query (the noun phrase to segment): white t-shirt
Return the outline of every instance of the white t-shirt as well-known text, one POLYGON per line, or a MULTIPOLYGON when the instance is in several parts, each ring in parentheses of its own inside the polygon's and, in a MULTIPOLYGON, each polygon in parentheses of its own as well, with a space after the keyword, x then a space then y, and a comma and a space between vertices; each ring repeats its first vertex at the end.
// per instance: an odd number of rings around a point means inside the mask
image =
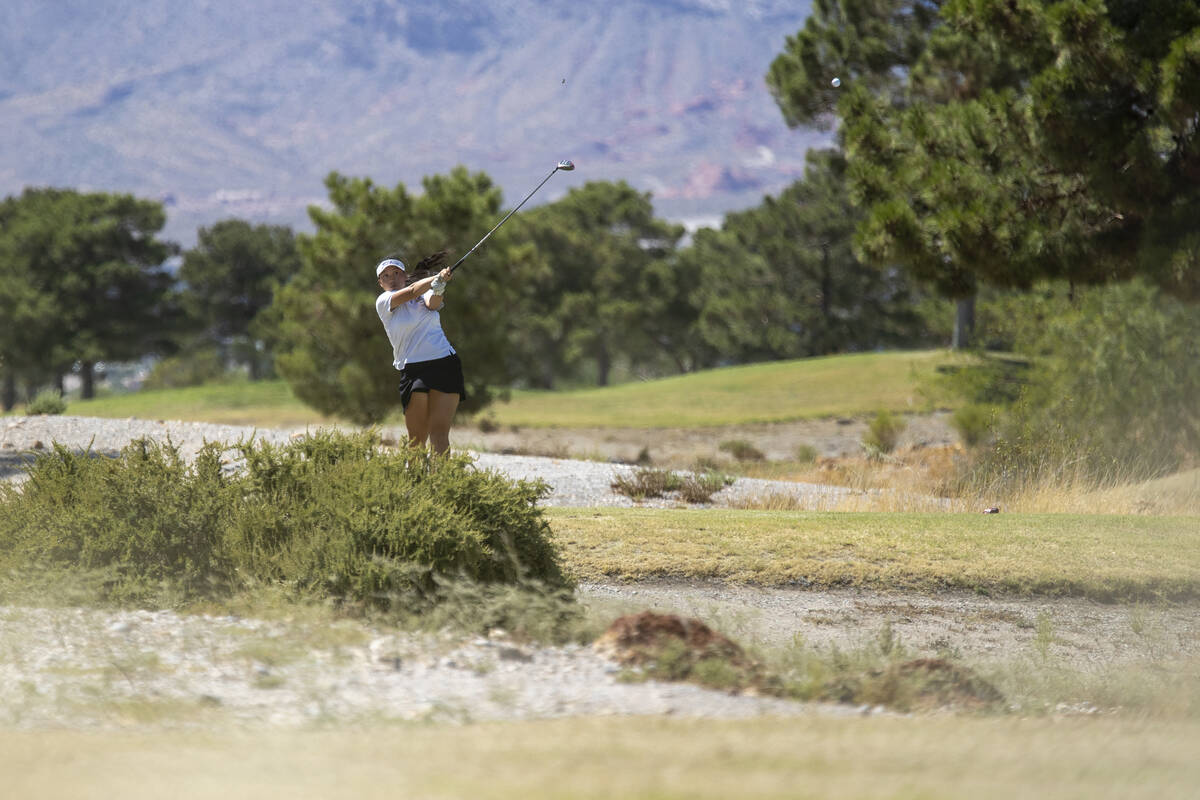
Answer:
POLYGON ((394 367, 400 371, 409 362, 419 362, 442 358, 455 353, 441 327, 439 312, 430 310, 424 302, 433 295, 431 290, 422 296, 389 310, 392 293, 385 291, 378 296, 375 306, 394 351, 394 367))

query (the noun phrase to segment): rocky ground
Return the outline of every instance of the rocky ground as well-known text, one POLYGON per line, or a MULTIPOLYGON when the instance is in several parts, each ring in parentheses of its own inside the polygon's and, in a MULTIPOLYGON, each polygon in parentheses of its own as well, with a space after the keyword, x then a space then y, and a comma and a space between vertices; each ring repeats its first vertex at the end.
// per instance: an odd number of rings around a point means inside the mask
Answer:
MULTIPOLYGON (((586 646, 534 647, 509 640, 502 631, 484 639, 456 640, 350 626, 344 633, 306 630, 302 624, 157 612, 0 607, 0 724, 19 727, 108 726, 147 721, 189 725, 215 716, 289 726, 313 721, 375 719, 501 719, 590 714, 674 714, 723 717, 768 714, 852 713, 852 709, 725 694, 683 685, 624 681, 621 670, 586 646)), ((649 608, 699 617, 743 643, 765 651, 790 646, 854 648, 886 634, 917 654, 950 654, 974 665, 1048 656, 1073 669, 1100 670, 1136 660, 1168 661, 1200 654, 1200 606, 1134 607, 1068 599, 1001 599, 961 594, 922 595, 741 587, 713 584, 583 585, 578 598, 602 618, 649 608)), ((185 423, 55 417, 0 419, 0 476, 19 482, 28 452, 58 444, 113 453, 135 436, 169 437, 187 453, 207 440, 232 441, 252 433, 246 429, 185 423)), ((478 453, 479 464, 517 477, 546 479, 554 488, 547 502, 563 505, 621 505, 633 502, 611 490, 611 481, 626 465, 542 456, 478 453)), ((826 453, 849 443, 857 434, 831 420, 821 439, 812 427, 801 434, 826 453)), ((814 485, 788 485, 787 490, 812 499, 844 489, 814 485)), ((762 491, 761 485, 739 481, 715 501, 728 503, 739 491, 762 491)), ((282 442, 302 431, 256 431, 255 435, 282 442)), ((676 444, 656 443, 661 451, 697 445, 682 434, 676 444)), ((616 437, 614 448, 637 443, 616 437)))

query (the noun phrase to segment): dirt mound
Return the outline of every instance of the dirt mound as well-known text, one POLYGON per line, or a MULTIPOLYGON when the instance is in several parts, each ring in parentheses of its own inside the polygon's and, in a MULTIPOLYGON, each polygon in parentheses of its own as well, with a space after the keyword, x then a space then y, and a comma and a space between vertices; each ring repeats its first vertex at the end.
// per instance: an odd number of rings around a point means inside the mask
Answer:
POLYGON ((623 665, 637 670, 636 675, 662 680, 686 681, 713 688, 756 693, 761 688, 762 674, 758 665, 749 658, 738 644, 696 619, 647 611, 619 617, 592 645, 597 652, 623 665))
POLYGON ((963 711, 995 709, 1004 703, 1005 698, 996 688, 968 667, 940 658, 918 658, 891 664, 882 669, 877 669, 836 681, 826 687, 825 698, 842 702, 877 704, 903 711, 927 711, 941 709, 951 709, 963 711))

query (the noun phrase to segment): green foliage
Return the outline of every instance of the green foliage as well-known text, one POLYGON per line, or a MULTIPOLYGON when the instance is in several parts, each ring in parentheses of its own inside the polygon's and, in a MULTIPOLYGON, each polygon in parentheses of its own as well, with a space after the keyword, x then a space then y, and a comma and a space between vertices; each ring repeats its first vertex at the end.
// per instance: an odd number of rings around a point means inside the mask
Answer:
POLYGON ((189 466, 174 446, 141 439, 130 444, 117 460, 72 451, 60 444, 38 456, 23 487, 0 486, 0 547, 6 568, 22 570, 30 566, 103 574, 99 599, 131 603, 169 603, 171 599, 205 596, 233 579, 233 565, 222 545, 222 530, 234 499, 233 483, 221 473, 221 448, 209 444, 189 466))
POLYGON ((143 383, 142 388, 148 390, 167 389, 197 386, 216 381, 225 375, 225 370, 218 353, 214 348, 204 348, 167 357, 156 363, 143 383))
POLYGON ((973 354, 967 362, 942 365, 937 368, 937 373, 929 382, 928 391, 935 395, 949 395, 957 401, 964 400, 971 404, 990 405, 1010 405, 1018 400, 1029 381, 1030 361, 1023 359, 992 355, 980 352, 973 354))
POLYGON ((179 298, 181 304, 201 328, 203 339, 214 346, 229 347, 234 358, 247 366, 251 379, 262 377, 267 370, 270 353, 260 352, 261 334, 254 325, 258 316, 272 301, 276 289, 298 270, 299 260, 292 229, 282 226, 261 225, 253 226, 243 220, 229 219, 199 229, 197 245, 184 254, 178 277, 185 283, 179 298))
POLYGON ((868 451, 876 453, 890 453, 895 449, 900 436, 907 424, 903 418, 886 410, 880 410, 871 420, 862 441, 868 451))
POLYGON ((1117 474, 1123 477, 1152 476, 1200 457, 1200 325, 1195 310, 1143 282, 1086 290, 1075 304, 1061 297, 1054 314, 1048 314, 1023 345, 1037 356, 1026 393, 1001 425, 998 445, 988 466, 994 472, 1016 478, 1071 463, 1094 478, 1117 474))
POLYGON ((989 434, 997 416, 994 407, 975 403, 971 403, 960 407, 953 412, 951 418, 951 424, 958 434, 964 445, 968 447, 975 447, 983 443, 989 434))
MULTIPOLYGON (((377 423, 399 407, 398 374, 392 365, 391 349, 372 302, 380 292, 373 268, 385 255, 398 254, 409 264, 441 248, 464 254, 501 214, 501 194, 486 175, 458 167, 447 175, 424 178, 424 194, 415 197, 400 183, 393 190, 377 186, 368 179, 330 175, 326 182, 332 209, 309 208, 316 234, 298 237, 301 270, 283 287, 262 319, 261 327, 276 355, 276 367, 302 401, 324 413, 364 424, 377 423)), ((440 315, 445 332, 463 359, 469 399, 462 410, 480 409, 492 396, 491 387, 507 384, 506 364, 512 332, 523 322, 514 310, 529 255, 511 248, 508 229, 501 229, 458 272, 440 315)))
POLYGON ((90 396, 93 364, 101 360, 129 360, 168 346, 174 317, 165 295, 172 279, 162 265, 171 247, 155 238, 167 219, 161 204, 120 194, 84 193, 62 189, 29 189, 0 201, 0 320, 0 370, 34 385, 68 370, 75 361, 83 364, 84 396, 90 396))
POLYGON ((0 485, 0 548, 5 569, 23 569, 32 566, 105 574, 97 600, 147 605, 219 595, 250 585, 283 585, 302 596, 328 597, 368 607, 422 609, 437 600, 435 580, 439 574, 484 583, 538 581, 553 589, 567 586, 536 501, 544 494, 544 484, 511 483, 495 472, 476 471, 466 457, 430 457, 422 452, 381 450, 374 435, 322 432, 280 447, 251 441, 229 447, 208 443, 190 465, 172 444, 140 439, 114 459, 74 453, 61 446, 37 458, 23 487, 0 485), (243 465, 233 473, 223 467, 224 455, 233 450, 243 465))
POLYGON ((55 389, 48 389, 40 392, 29 402, 25 409, 26 415, 60 415, 66 412, 67 405, 60 392, 55 389))
POLYGON ((928 0, 815 0, 809 17, 801 31, 787 38, 784 52, 775 59, 765 79, 789 126, 811 125, 827 129, 832 128, 841 91, 860 85, 872 92, 885 96, 898 91, 904 71, 912 66, 924 51, 928 32, 937 19, 939 3, 928 0), (846 89, 834 88, 830 82, 837 76, 846 89))
POLYGON ((840 120, 839 133, 846 152, 852 195, 866 213, 855 240, 863 254, 874 259, 894 259, 950 297, 969 297, 979 282, 1026 288, 1042 278, 1062 277, 1084 285, 1145 274, 1178 298, 1200 299, 1199 239, 1192 225, 1200 198, 1195 162, 1200 140, 1192 78, 1198 75, 1200 6, 1166 0, 1139 3, 1063 0, 913 2, 909 0, 855 0, 817 3, 810 21, 774 64, 768 79, 789 124, 840 120), (832 92, 827 75, 840 74, 845 88, 832 92), (893 36, 879 32, 884 23, 894 23, 893 36))
POLYGON ((844 158, 834 150, 808 153, 804 178, 754 209, 727 215, 720 231, 700 230, 691 246, 679 254, 680 272, 690 287, 686 301, 695 309, 694 336, 698 355, 711 364, 729 360, 750 361, 819 355, 915 344, 924 340, 924 323, 912 309, 914 294, 903 275, 889 266, 881 269, 863 262, 851 252, 851 238, 861 214, 848 201, 844 158))
POLYGON ((607 385, 618 360, 657 365, 674 360, 678 369, 690 364, 686 345, 687 305, 676 301, 687 288, 670 258, 684 229, 655 217, 649 194, 640 193, 624 182, 591 182, 571 190, 559 201, 529 211, 513 232, 530 242, 531 276, 519 286, 522 324, 513 331, 507 362, 511 374, 538 388, 552 388, 556 379, 594 372, 596 384, 607 385))

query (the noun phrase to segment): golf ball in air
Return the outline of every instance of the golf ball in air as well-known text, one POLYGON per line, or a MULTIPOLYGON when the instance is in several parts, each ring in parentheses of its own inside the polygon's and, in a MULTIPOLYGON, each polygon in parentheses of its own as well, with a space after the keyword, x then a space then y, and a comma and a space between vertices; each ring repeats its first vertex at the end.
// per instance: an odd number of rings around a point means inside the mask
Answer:
POLYGON ((841 84, 840 78, 834 77, 831 82, 831 86, 834 88, 839 88, 841 84))

